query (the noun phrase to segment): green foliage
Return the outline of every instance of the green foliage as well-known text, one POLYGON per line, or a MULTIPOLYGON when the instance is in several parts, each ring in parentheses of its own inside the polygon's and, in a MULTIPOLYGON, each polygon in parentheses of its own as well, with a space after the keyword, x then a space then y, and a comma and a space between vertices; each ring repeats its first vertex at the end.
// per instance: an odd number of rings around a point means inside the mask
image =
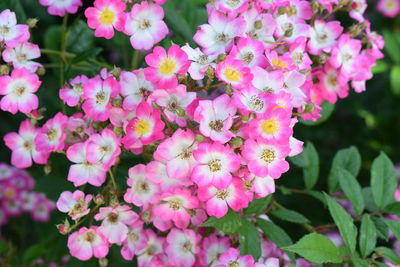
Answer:
POLYGON ((202 226, 209 227, 214 227, 222 231, 227 234, 233 234, 237 233, 239 229, 242 225, 242 220, 241 216, 230 209, 227 214, 223 217, 221 218, 217 218, 213 216, 208 219, 207 221, 202 224, 202 226))
POLYGON ((275 217, 282 220, 295 223, 301 223, 299 224, 305 223, 309 223, 310 221, 304 216, 302 214, 292 210, 286 209, 276 209, 278 210, 274 210, 269 213, 270 214, 275 217))
POLYGON ((326 263, 341 263, 342 259, 340 256, 338 248, 335 246, 331 240, 323 235, 315 233, 311 233, 302 237, 298 242, 290 246, 282 248, 285 250, 296 253, 308 260, 308 261, 319 264, 326 263))
POLYGON ((376 229, 374 223, 371 219, 370 215, 366 214, 362 217, 359 240, 360 248, 360 250, 362 257, 366 257, 374 250, 376 243, 377 236, 376 231, 376 229))
POLYGON ((388 54, 391 60, 395 62, 396 63, 400 63, 400 51, 399 49, 400 43, 396 38, 395 34, 392 32, 386 29, 383 31, 383 35, 385 42, 385 46, 384 48, 385 50, 388 54))
POLYGON ((345 169, 338 167, 336 170, 339 179, 339 183, 341 188, 347 197, 353 205, 357 214, 360 215, 364 209, 365 205, 364 204, 364 200, 361 187, 356 179, 350 172, 345 169))
POLYGON ((247 255, 249 254, 253 256, 256 262, 258 260, 261 254, 261 243, 259 233, 254 225, 246 219, 242 218, 242 222, 241 226, 238 231, 239 240, 240 246, 240 251, 241 255, 247 255))
POLYGON ((267 208, 272 199, 272 195, 268 195, 268 196, 263 198, 257 199, 255 199, 251 202, 250 202, 248 207, 244 209, 244 215, 260 214, 264 212, 267 208))
POLYGON ((328 195, 325 192, 325 197, 328 207, 330 213, 334 221, 337 226, 344 241, 346 245, 349 249, 352 254, 355 252, 356 244, 357 233, 357 229, 353 222, 352 218, 344 209, 341 205, 340 205, 328 195))
POLYGON ((390 80, 392 92, 396 95, 400 95, 400 65, 396 65, 391 69, 390 74, 390 80))
POLYGON ((311 142, 307 142, 304 148, 302 153, 292 158, 291 157, 292 162, 298 166, 303 168, 303 175, 305 184, 307 189, 312 189, 313 187, 316 183, 318 179, 319 171, 319 158, 318 153, 315 148, 313 144, 311 142))
POLYGON ((333 160, 331 169, 329 175, 328 180, 329 192, 335 192, 339 190, 338 168, 341 168, 346 170, 355 177, 358 175, 361 165, 361 157, 359 152, 357 148, 352 146, 348 148, 339 150, 335 155, 333 160))
POLYGON ((371 169, 371 188, 373 197, 378 208, 383 208, 394 200, 394 193, 396 189, 396 171, 390 159, 386 155, 385 153, 381 152, 381 154, 373 161, 371 169))

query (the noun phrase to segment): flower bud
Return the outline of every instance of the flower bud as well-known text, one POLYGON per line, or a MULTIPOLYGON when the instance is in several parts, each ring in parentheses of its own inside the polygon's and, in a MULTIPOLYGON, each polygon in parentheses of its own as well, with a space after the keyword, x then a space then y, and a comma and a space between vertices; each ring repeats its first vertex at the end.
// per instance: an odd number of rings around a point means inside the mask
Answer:
POLYGON ((311 103, 307 103, 304 108, 304 113, 311 113, 315 110, 315 106, 314 103, 310 102, 311 103))
POLYGON ((187 78, 188 77, 184 74, 177 74, 178 81, 181 83, 185 81, 187 78))
POLYGON ((121 107, 122 105, 122 99, 120 98, 113 98, 112 101, 112 106, 115 107, 121 107))
POLYGON ((107 267, 108 265, 108 259, 106 258, 103 258, 99 259, 99 266, 102 267, 107 267))
POLYGON ((177 110, 177 112, 178 116, 183 117, 187 116, 186 115, 186 114, 185 110, 179 107, 177 110))
POLYGON ((238 137, 233 139, 232 138, 231 142, 234 146, 238 147, 242 146, 243 142, 242 138, 238 137))
POLYGON ((146 223, 149 223, 151 218, 150 219, 150 214, 147 210, 146 212, 143 212, 141 216, 142 220, 146 223))
POLYGON ((227 95, 231 95, 233 91, 231 86, 228 85, 226 88, 225 94, 226 93, 227 95))
POLYGON ((219 54, 216 61, 218 63, 224 61, 226 57, 226 55, 224 52, 223 54, 219 54))
POLYGON ((117 136, 122 137, 123 133, 123 129, 122 127, 118 127, 114 126, 113 130, 114 132, 117 136))
POLYGON ((204 140, 204 136, 200 134, 196 134, 196 137, 195 138, 197 142, 203 142, 204 140))
POLYGON ((41 76, 45 75, 46 71, 44 67, 42 66, 41 66, 36 70, 36 74, 40 76, 41 76))
POLYGON ((208 66, 208 68, 205 74, 206 74, 209 79, 213 79, 215 74, 215 71, 213 67, 212 66, 208 66))
POLYGON ((69 233, 70 229, 70 227, 64 224, 60 224, 56 225, 56 226, 60 234, 65 235, 67 235, 69 233))
POLYGON ((295 6, 290 6, 287 12, 288 16, 293 16, 297 14, 297 10, 296 10, 295 6))
POLYGON ((257 29, 261 29, 263 26, 263 24, 261 20, 258 20, 254 22, 254 28, 257 29))
POLYGON ((282 6, 278 8, 278 14, 281 15, 282 15, 286 13, 286 7, 285 7, 282 6))
POLYGON ((105 201, 103 195, 96 195, 93 200, 96 205, 101 205, 105 203, 105 201))
POLYGON ((293 27, 292 27, 288 29, 287 29, 284 34, 285 37, 291 37, 293 33, 293 27))
POLYGON ((44 166, 44 173, 47 175, 51 173, 52 169, 50 165, 48 164, 44 166))
POLYGON ((26 24, 30 27, 28 28, 33 28, 37 26, 37 22, 40 20, 36 18, 28 18, 26 22, 26 24))
POLYGON ((111 73, 116 79, 119 79, 121 72, 120 68, 118 68, 114 66, 114 67, 111 73))
POLYGON ((10 71, 10 67, 8 65, 4 64, 5 65, 0 65, 0 76, 4 75, 8 75, 10 71))

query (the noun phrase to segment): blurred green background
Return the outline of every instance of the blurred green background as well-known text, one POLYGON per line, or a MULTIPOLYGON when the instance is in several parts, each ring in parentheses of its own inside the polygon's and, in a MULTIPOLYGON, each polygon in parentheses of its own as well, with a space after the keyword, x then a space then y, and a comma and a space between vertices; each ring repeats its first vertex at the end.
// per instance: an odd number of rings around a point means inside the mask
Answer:
MULTIPOLYGON (((367 82, 367 91, 360 94, 352 92, 348 98, 339 100, 327 121, 310 126, 299 123, 295 128, 295 137, 304 141, 312 141, 320 156, 320 179, 315 189, 326 190, 326 183, 333 156, 338 149, 356 145, 362 155, 362 168, 359 180, 363 185, 369 182, 369 168, 373 159, 383 150, 395 163, 400 161, 400 122, 400 18, 388 19, 375 11, 375 1, 368 4, 367 17, 371 20, 373 30, 384 34, 386 44, 385 57, 374 70, 375 74, 374 78, 367 82)), ((68 17, 68 28, 67 51, 73 53, 66 64, 62 64, 58 56, 43 55, 39 61, 46 66, 46 74, 42 77, 43 83, 39 93, 41 107, 46 107, 45 118, 49 118, 59 111, 63 111, 70 115, 74 113, 73 109, 65 109, 58 97, 58 90, 63 83, 78 74, 95 75, 100 71, 98 61, 111 66, 115 65, 125 69, 143 66, 143 53, 135 54, 126 35, 119 33, 112 39, 94 38, 93 33, 86 25, 82 12, 85 8, 80 8, 79 14, 68 17)), ((29 215, 14 218, 1 229, 1 235, 6 239, 11 240, 14 251, 7 247, 8 253, 13 253, 15 266, 29 266, 32 259, 42 257, 48 262, 57 261, 67 253, 66 243, 67 238, 58 233, 55 225, 62 222, 65 216, 55 210, 49 223, 39 223, 32 222, 29 215)), ((39 18, 38 26, 31 30, 31 41, 46 49, 59 50, 62 30, 62 18, 49 15, 44 7, 40 6, 37 0, 0 0, 0 10, 9 8, 17 13, 18 23, 24 23, 27 18, 39 18)), ((207 21, 204 1, 192 1, 170 0, 164 6, 166 22, 173 33, 160 44, 168 47, 172 42, 182 45, 189 41, 199 25, 207 21)), ((72 184, 66 180, 69 164, 64 155, 53 155, 50 159, 51 172, 46 175, 42 166, 34 166, 28 170, 36 179, 36 191, 42 192, 55 202, 62 191, 73 190, 72 184)), ((295 195, 285 195, 277 189, 278 201, 294 210, 300 211, 318 225, 329 222, 329 214, 317 200, 311 196, 295 195)), ((14 116, 8 113, 0 111, 0 139, 8 132, 17 131, 19 124, 24 118, 21 114, 14 116)), ((302 170, 294 167, 277 181, 277 185, 291 188, 303 188, 302 170)), ((116 174, 119 184, 124 188, 127 169, 143 159, 129 155, 123 155, 122 163, 118 168, 116 174)), ((119 254, 119 248, 113 246, 109 259, 113 266, 133 266, 122 259, 119 254)), ((297 226, 281 223, 295 240, 304 234, 305 230, 297 226)), ((0 148, 0 162, 9 162, 10 152, 1 141, 0 148)), ((96 259, 85 263, 71 259, 68 266, 97 266, 96 259)), ((92 1, 84 1, 85 7, 92 5, 92 1)), ((96 192, 96 188, 87 188, 88 192, 96 192)), ((342 18, 345 24, 351 22, 346 18, 342 18)))

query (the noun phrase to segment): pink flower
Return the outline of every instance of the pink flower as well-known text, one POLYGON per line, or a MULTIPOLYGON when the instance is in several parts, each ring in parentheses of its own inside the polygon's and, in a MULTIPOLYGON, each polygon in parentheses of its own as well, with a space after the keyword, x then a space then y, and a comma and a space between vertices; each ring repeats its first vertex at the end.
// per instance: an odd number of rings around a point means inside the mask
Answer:
POLYGON ((241 60, 246 67, 253 68, 254 66, 267 67, 267 61, 264 55, 264 46, 262 42, 257 40, 253 40, 250 38, 239 38, 237 45, 233 47, 229 54, 231 56, 235 59, 241 60))
POLYGON ((36 221, 42 222, 46 222, 49 221, 51 211, 54 210, 55 206, 54 202, 49 200, 42 194, 37 193, 36 192, 37 196, 35 203, 34 202, 34 207, 31 211, 32 218, 36 221))
POLYGON ((153 53, 149 54, 145 57, 145 61, 150 66, 144 70, 144 72, 146 79, 156 84, 161 89, 173 88, 178 85, 177 74, 185 74, 190 66, 190 62, 188 61, 188 57, 184 51, 177 45, 172 45, 168 50, 168 54, 163 47, 156 47, 153 49, 153 53))
POLYGON ((82 6, 82 1, 80 0, 51 0, 39 0, 39 3, 44 6, 48 6, 48 13, 52 15, 63 16, 67 13, 71 14, 75 14, 80 6, 82 6))
POLYGON ((348 82, 348 78, 347 78, 341 73, 339 69, 333 67, 329 64, 325 64, 324 69, 317 72, 316 76, 318 77, 319 82, 316 87, 317 90, 315 95, 319 98, 315 101, 320 105, 325 99, 331 103, 335 103, 338 97, 343 98, 347 97, 349 92, 348 82))
POLYGON ((284 83, 284 78, 282 70, 270 71, 269 72, 257 66, 251 69, 253 75, 252 84, 255 88, 257 88, 259 92, 266 93, 276 93, 280 91, 283 87, 284 83))
POLYGON ((85 15, 88 21, 88 26, 93 29, 95 29, 95 33, 94 33, 96 37, 103 37, 107 39, 111 39, 114 35, 114 28, 119 31, 123 31, 125 23, 125 13, 126 5, 123 1, 119 0, 94 0, 94 7, 90 7, 85 10, 85 15))
POLYGON ((98 232, 103 234, 106 239, 111 243, 121 244, 127 237, 129 229, 128 230, 128 225, 132 225, 138 218, 138 216, 130 207, 126 205, 111 207, 101 207, 98 214, 97 213, 94 217, 97 221, 102 220, 102 225, 98 228, 98 232))
POLYGON ((98 76, 96 76, 85 83, 83 87, 84 93, 83 95, 85 100, 82 106, 82 108, 88 116, 92 118, 95 121, 104 121, 108 119, 110 115, 111 103, 110 98, 117 96, 119 91, 119 83, 113 77, 109 77, 103 80, 98 76))
POLYGON ((36 148, 34 140, 38 133, 38 131, 31 123, 29 119, 25 119, 20 125, 18 133, 14 132, 6 134, 4 137, 5 145, 12 150, 11 161, 12 165, 18 168, 27 168, 31 166, 33 161, 38 164, 46 164, 49 156, 49 152, 45 151, 39 152, 36 148))
POLYGON ((43 125, 35 139, 35 144, 38 151, 46 151, 51 152, 56 151, 60 151, 64 149, 64 142, 66 138, 65 128, 67 127, 68 117, 59 112, 53 118, 49 120, 43 125))
POLYGON ((112 166, 121 152, 120 145, 120 140, 112 130, 106 128, 99 134, 95 134, 91 135, 87 141, 88 142, 87 149, 87 158, 88 162, 93 163, 101 162, 108 167, 112 166))
POLYGON ((7 47, 2 54, 4 62, 12 63, 14 68, 26 68, 30 72, 34 73, 41 64, 30 60, 40 57, 40 50, 38 45, 27 42, 20 43, 14 47, 7 47))
POLYGON ((266 111, 267 105, 267 94, 263 93, 259 93, 259 92, 254 86, 250 86, 244 88, 239 91, 233 93, 233 101, 243 115, 248 116, 250 112, 253 112, 262 114, 266 111))
POLYGON ((0 14, 0 29, 2 29, 0 32, 0 42, 4 41, 7 47, 14 47, 21 43, 28 41, 30 37, 29 29, 28 25, 17 24, 16 17, 15 13, 10 11, 9 9, 4 9, 0 14))
POLYGON ((200 250, 198 244, 201 240, 201 236, 194 231, 188 229, 180 230, 173 228, 168 234, 166 238, 167 245, 166 246, 166 252, 169 260, 168 262, 177 266, 185 266, 189 267, 194 265, 196 259, 195 257, 200 250))
POLYGON ((310 40, 308 44, 309 48, 310 48, 309 53, 316 55, 320 54, 323 52, 330 52, 332 48, 336 42, 336 38, 338 38, 343 31, 343 27, 341 27, 339 21, 333 21, 327 22, 320 20, 316 20, 314 25, 310 31, 310 40))
POLYGON ((88 260, 93 257, 100 258, 104 258, 108 253, 109 249, 109 245, 107 241, 103 235, 98 230, 100 229, 96 226, 92 226, 89 228, 83 227, 69 236, 68 241, 68 246, 71 255, 79 259, 84 261, 88 260))
POLYGON ((120 78, 120 87, 121 94, 124 98, 122 107, 126 110, 135 110, 138 105, 153 91, 154 91, 154 85, 145 79, 143 68, 134 72, 130 72, 122 71, 120 78))
POLYGON ((311 68, 312 63, 313 63, 308 54, 306 51, 307 38, 305 37, 298 37, 290 46, 289 53, 294 65, 300 70, 310 70, 311 68))
POLYGON ((125 129, 126 135, 122 140, 122 142, 126 148, 130 149, 133 148, 140 148, 144 145, 148 145, 155 141, 162 139, 164 136, 163 130, 165 125, 160 118, 161 114, 160 110, 153 110, 151 106, 147 102, 143 102, 138 105, 136 112, 136 117, 129 122, 125 129))
POLYGON ((231 57, 227 57, 226 59, 217 65, 216 70, 216 75, 218 79, 230 85, 234 88, 239 89, 247 86, 252 79, 252 76, 250 72, 249 68, 244 66, 243 61, 235 59, 231 57))
POLYGON ((164 108, 164 113, 168 119, 168 120, 172 122, 176 122, 180 127, 186 126, 186 120, 184 112, 188 105, 194 101, 196 97, 196 92, 186 92, 186 85, 179 84, 178 86, 172 89, 168 89, 164 90, 162 89, 154 91, 151 96, 151 99, 154 99, 156 103, 160 106, 164 108))
POLYGON ((233 20, 222 13, 213 9, 209 14, 208 19, 209 24, 204 24, 199 26, 199 29, 194 36, 193 40, 203 48, 203 52, 208 55, 215 54, 219 54, 229 50, 233 43, 233 39, 238 36, 242 36, 244 32, 246 24, 243 18, 239 17, 233 20))
POLYGON ((232 179, 232 173, 239 169, 240 165, 240 157, 233 153, 228 144, 225 146, 217 142, 213 143, 200 143, 197 149, 193 153, 198 165, 194 169, 192 175, 192 179, 198 186, 204 186, 211 184, 220 189, 224 189, 228 187, 232 179))
POLYGON ((238 249, 233 248, 229 248, 228 251, 223 254, 219 257, 219 264, 215 266, 218 267, 227 267, 231 266, 248 267, 253 267, 254 265, 254 260, 252 256, 248 255, 240 256, 240 253, 238 249))
POLYGON ((158 158, 166 161, 167 167, 167 172, 170 177, 174 177, 178 179, 184 178, 190 175, 192 170, 196 163, 192 153, 197 147, 197 143, 194 134, 189 130, 185 131, 181 129, 177 129, 171 137, 160 143, 156 150, 154 154, 154 158, 158 158))
POLYGON ((306 76, 298 71, 292 70, 293 71, 285 72, 284 74, 284 78, 285 90, 291 94, 292 96, 292 106, 297 107, 301 107, 299 106, 303 105, 307 98, 307 96, 303 90, 302 91, 302 87, 306 84, 306 76))
POLYGON ((379 0, 377 4, 377 10, 381 12, 384 16, 392 18, 396 17, 400 12, 400 2, 397 0, 379 0))
POLYGON ((202 52, 199 48, 192 49, 189 45, 190 44, 187 44, 181 48, 184 50, 188 56, 189 60, 192 61, 192 62, 188 70, 189 73, 193 80, 199 80, 203 79, 206 73, 206 72, 210 67, 215 68, 216 64, 215 65, 214 61, 217 57, 217 55, 207 55, 202 52))
POLYGON ((285 143, 279 144, 272 141, 267 141, 249 139, 245 141, 242 153, 243 157, 248 161, 248 167, 251 172, 257 176, 264 177, 268 175, 275 179, 280 177, 282 173, 283 173, 289 170, 289 164, 285 161, 285 157, 287 156, 290 151, 289 145, 285 143))
POLYGON ((153 211, 155 216, 160 218, 164 221, 172 221, 176 227, 183 229, 188 227, 190 220, 190 215, 188 210, 193 209, 198 207, 198 202, 197 198, 193 196, 191 191, 187 189, 175 189, 175 192, 167 192, 161 195, 159 204, 155 207, 153 211))
POLYGON ((218 263, 218 259, 220 255, 224 253, 231 247, 231 243, 229 238, 227 237, 223 237, 219 238, 215 235, 211 235, 211 236, 204 238, 202 242, 202 249, 199 254, 200 259, 200 263, 204 265, 205 266, 214 266, 217 261, 218 263))
POLYGON ((295 41, 299 36, 304 36, 309 37, 309 33, 310 27, 304 20, 296 18, 295 16, 290 16, 287 14, 282 14, 284 15, 279 15, 276 19, 277 28, 276 29, 275 35, 279 38, 283 38, 286 42, 291 43, 295 41))
POLYGON ((41 82, 36 74, 31 73, 25 68, 20 69, 14 69, 11 74, 11 76, 0 76, 0 95, 5 95, 1 100, 0 104, 0 108, 5 111, 15 114, 19 111, 26 114, 38 108, 38 97, 34 93, 40 88, 41 82))
POLYGON ((67 180, 73 182, 75 187, 88 183, 95 186, 101 186, 104 182, 106 178, 106 172, 107 170, 104 165, 100 162, 95 163, 91 163, 87 160, 88 142, 74 144, 69 147, 66 153, 67 154, 67 158, 75 164, 71 165, 69 171, 67 180))
POLYGON ((194 120, 200 123, 200 131, 204 136, 209 137, 213 140, 225 143, 231 139, 234 135, 229 129, 232 127, 233 117, 236 113, 236 107, 232 105, 231 100, 229 96, 224 94, 212 100, 203 100, 199 101, 198 107, 196 108, 194 116, 194 120))
MULTIPOLYGON (((180 188, 183 186, 189 186, 194 183, 188 178, 191 176, 177 178, 168 174, 167 169, 167 162, 164 163, 159 161, 152 161, 146 165, 146 177, 153 182, 157 184, 160 188, 162 192, 173 192, 176 188, 180 188)), ((191 173, 191 169, 190 171, 189 175, 191 173)))
POLYGON ((242 208, 247 207, 248 203, 251 199, 247 198, 244 192, 245 191, 241 179, 234 178, 228 185, 225 189, 219 189, 213 185, 207 185, 199 188, 198 194, 199 200, 206 202, 206 208, 208 215, 213 216, 220 218, 224 216, 228 211, 228 207, 232 207, 232 210, 238 211, 242 208))
POLYGON ((247 170, 243 170, 244 175, 244 179, 243 183, 248 190, 255 193, 255 197, 257 198, 261 198, 266 197, 266 196, 275 192, 275 182, 273 178, 269 176, 261 177, 255 175, 251 173, 246 169, 247 170))
POLYGON ((158 236, 150 229, 147 229, 142 232, 144 232, 145 240, 142 249, 141 249, 137 252, 138 258, 137 256, 138 265, 142 267, 154 267, 151 263, 154 257, 164 252, 163 246, 164 244, 164 239, 158 236))
POLYGON ((142 207, 145 209, 150 205, 158 202, 158 196, 160 192, 159 186, 146 177, 146 166, 142 164, 138 164, 133 167, 129 169, 129 177, 127 181, 128 186, 131 186, 127 190, 124 196, 124 200, 128 203, 133 203, 135 206, 142 207))
MULTIPOLYGON (((274 47, 273 42, 275 42, 275 39, 273 35, 277 27, 275 18, 271 14, 263 13, 260 14, 254 7, 253 9, 249 9, 242 14, 246 22, 247 26, 244 33, 253 40, 257 40, 262 42, 266 48, 270 48, 274 47)), ((259 0, 263 2, 265 0, 259 0)), ((278 0, 273 1, 277 2, 278 0)))
POLYGON ((70 83, 71 87, 67 85, 64 86, 64 88, 60 89, 59 94, 60 99, 69 106, 73 107, 78 105, 80 101, 83 94, 83 85, 89 80, 85 75, 81 75, 74 78, 70 83))
POLYGON ((64 191, 60 196, 56 204, 59 211, 66 213, 74 220, 76 220, 88 214, 90 210, 88 207, 90 202, 92 199, 92 195, 89 194, 85 196, 83 192, 79 190, 72 192, 68 191, 64 191))
POLYGON ((356 39, 351 39, 349 34, 343 34, 339 39, 336 46, 332 50, 332 55, 329 60, 329 62, 333 67, 337 68, 341 67, 341 71, 345 76, 350 77, 356 72, 359 67, 359 54, 361 47, 361 41, 356 39))
POLYGON ((164 12, 162 7, 156 4, 150 4, 146 1, 144 1, 139 4, 134 4, 129 14, 128 13, 124 29, 124 33, 131 36, 130 41, 134 49, 143 49, 147 50, 151 49, 153 45, 161 41, 168 33, 168 29, 166 25, 163 20, 164 16, 164 12))
POLYGON ((250 137, 254 139, 258 138, 280 142, 287 142, 289 138, 293 133, 291 126, 291 112, 286 111, 283 109, 269 109, 265 113, 250 121, 247 131, 250 137))
POLYGON ((226 12, 230 18, 234 18, 236 17, 238 13, 244 12, 248 7, 248 4, 249 0, 242 0, 231 2, 233 1, 227 0, 217 0, 215 3, 216 7, 221 11, 225 13, 226 12))
POLYGON ((123 243, 123 248, 122 246, 121 253, 122 257, 126 260, 132 260, 135 254, 142 249, 145 245, 145 240, 146 238, 144 234, 143 227, 143 222, 139 220, 135 222, 135 223, 128 227, 128 232, 127 237, 123 243))

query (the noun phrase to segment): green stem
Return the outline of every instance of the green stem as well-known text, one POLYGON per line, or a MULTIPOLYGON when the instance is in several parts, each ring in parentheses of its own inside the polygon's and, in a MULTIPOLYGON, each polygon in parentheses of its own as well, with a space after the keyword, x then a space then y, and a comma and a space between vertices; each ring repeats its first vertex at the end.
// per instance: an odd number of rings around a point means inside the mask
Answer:
POLYGON ((137 69, 138 65, 139 53, 139 51, 135 49, 133 52, 131 60, 131 69, 133 70, 137 69))
POLYGON ((111 170, 110 168, 108 171, 108 172, 112 181, 113 186, 116 192, 118 192, 118 186, 115 179, 114 175, 111 170))

